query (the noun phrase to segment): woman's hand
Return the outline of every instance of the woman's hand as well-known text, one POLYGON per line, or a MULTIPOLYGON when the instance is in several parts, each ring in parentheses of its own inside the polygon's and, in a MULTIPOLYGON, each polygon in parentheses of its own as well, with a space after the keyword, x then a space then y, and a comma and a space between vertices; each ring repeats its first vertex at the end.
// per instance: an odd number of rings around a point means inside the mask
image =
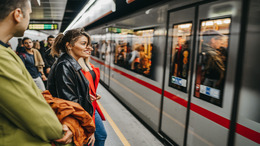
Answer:
POLYGON ((55 140, 56 142, 64 144, 68 144, 72 142, 73 134, 71 130, 69 129, 67 125, 63 125, 63 128, 62 128, 65 134, 61 139, 55 140))
POLYGON ((98 100, 102 97, 98 94, 96 94, 96 96, 90 94, 91 103, 92 102, 95 100, 98 100))
POLYGON ((96 95, 96 100, 97 100, 101 99, 101 95, 97 94, 96 95))
POLYGON ((94 101, 98 99, 93 95, 90 94, 90 98, 92 103, 94 101))
POLYGON ((90 137, 88 143, 88 145, 93 146, 94 146, 95 141, 94 132, 90 137))

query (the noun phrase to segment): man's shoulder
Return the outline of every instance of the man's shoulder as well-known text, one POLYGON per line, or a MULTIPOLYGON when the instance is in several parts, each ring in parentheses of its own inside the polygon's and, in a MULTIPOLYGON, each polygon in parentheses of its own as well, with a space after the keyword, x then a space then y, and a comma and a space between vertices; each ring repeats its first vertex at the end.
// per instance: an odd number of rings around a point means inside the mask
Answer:
POLYGON ((9 48, 3 48, 1 45, 0 47, 0 66, 3 70, 4 67, 8 67, 8 66, 13 68, 18 67, 20 68, 23 64, 22 60, 20 58, 14 51, 9 48))
POLYGON ((32 48, 33 53, 40 53, 40 51, 38 49, 32 48))
POLYGON ((17 53, 19 54, 17 55, 21 58, 24 57, 22 58, 27 59, 29 57, 30 58, 34 56, 34 52, 33 54, 31 54, 26 51, 24 52, 17 53))
POLYGON ((3 47, 5 46, 0 45, 0 55, 1 59, 6 59, 10 58, 8 59, 15 57, 18 57, 14 51, 9 48, 3 47), (11 57, 12 55, 13 57, 11 57))
POLYGON ((18 56, 21 58, 24 57, 22 58, 26 58, 26 53, 25 52, 21 52, 19 54, 18 52, 18 56))
POLYGON ((208 45, 204 45, 202 48, 202 52, 206 53, 204 54, 212 55, 216 55, 216 50, 210 46, 208 45))

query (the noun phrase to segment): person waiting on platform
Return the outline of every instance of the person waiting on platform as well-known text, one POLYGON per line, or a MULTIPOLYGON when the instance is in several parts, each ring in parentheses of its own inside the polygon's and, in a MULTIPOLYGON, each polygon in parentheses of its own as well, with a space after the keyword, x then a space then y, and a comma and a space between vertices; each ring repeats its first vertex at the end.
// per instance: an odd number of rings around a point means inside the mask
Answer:
POLYGON ((13 37, 22 37, 25 31, 28 27, 31 10, 31 5, 29 0, 1 0, 0 7, 0 84, 0 126, 1 128, 0 145, 15 146, 21 145, 26 146, 30 145, 33 146, 51 146, 51 140, 60 139, 56 141, 65 144, 72 142, 72 132, 64 124, 64 128, 51 108, 44 99, 40 91, 34 82, 31 76, 20 59, 13 50, 8 47, 7 42, 13 37), (63 130, 65 134, 63 137, 63 130))
POLYGON ((209 86, 214 88, 218 88, 222 85, 224 76, 225 68, 224 60, 221 58, 223 58, 218 51, 222 45, 222 39, 223 35, 218 32, 214 30, 208 30, 202 33, 203 37, 202 52, 201 51, 202 59, 202 75, 204 75, 203 84, 204 85, 209 86))
POLYGON ((18 38, 18 43, 16 49, 16 54, 18 54, 22 52, 25 52, 24 45, 22 43, 22 38, 18 38))
POLYGON ((43 56, 45 65, 45 72, 47 77, 48 77, 50 70, 52 66, 56 60, 57 56, 54 56, 54 58, 51 54, 52 45, 53 45, 55 38, 53 35, 51 35, 47 37, 47 43, 48 43, 45 49, 44 50, 43 56))
POLYGON ((78 61, 82 68, 82 70, 81 70, 86 78, 89 82, 89 86, 90 90, 89 90, 92 102, 94 109, 93 119, 95 120, 96 129, 95 134, 95 142, 94 146, 104 146, 107 135, 104 125, 102 121, 103 120, 105 120, 105 118, 96 100, 98 100, 102 97, 100 95, 96 93, 97 88, 99 83, 100 77, 100 72, 99 68, 95 67, 94 65, 90 63, 90 60, 91 52, 93 49, 90 45, 86 50, 88 54, 86 58, 80 58, 78 61))
POLYGON ((45 86, 43 82, 44 81, 46 80, 46 77, 43 71, 44 63, 42 58, 41 55, 37 49, 31 48, 33 47, 33 43, 31 39, 27 37, 26 37, 24 38, 23 38, 22 42, 25 48, 25 52, 20 53, 18 54, 21 59, 25 65, 25 66, 31 75, 34 81, 39 88, 40 89, 43 91, 45 90, 45 86))
MULTIPOLYGON (((88 80, 84 76, 84 75, 81 71, 81 67, 78 62, 79 58, 83 57, 84 58, 89 56, 88 51, 87 51, 90 44, 90 38, 88 34, 82 29, 71 29, 64 34, 60 34, 56 37, 54 42, 53 47, 51 54, 53 55, 57 55, 61 52, 63 53, 53 65, 50 72, 48 77, 47 88, 53 96, 78 103, 93 117, 93 108, 90 97, 89 92, 89 84, 88 80)), ((93 134, 90 139, 88 144, 94 145, 95 139, 93 134)))
POLYGON ((40 43, 37 39, 36 41, 33 41, 33 48, 37 49, 39 52, 40 48, 40 43))

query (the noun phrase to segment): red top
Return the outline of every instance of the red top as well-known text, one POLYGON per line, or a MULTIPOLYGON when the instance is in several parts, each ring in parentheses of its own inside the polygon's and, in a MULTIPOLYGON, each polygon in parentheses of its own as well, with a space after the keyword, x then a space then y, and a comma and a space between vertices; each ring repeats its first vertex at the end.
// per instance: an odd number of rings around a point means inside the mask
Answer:
MULTIPOLYGON (((100 77, 100 72, 99 68, 94 67, 94 65, 92 64, 90 64, 93 70, 96 75, 95 83, 94 84, 92 76, 89 71, 85 71, 81 69, 82 72, 86 78, 89 82, 89 91, 90 89, 89 93, 94 96, 96 97, 96 91, 99 83, 100 77)), ((92 102, 93 108, 94 108, 93 117, 94 122, 95 120, 95 111, 97 110, 102 120, 105 120, 105 118, 96 100, 92 102)))

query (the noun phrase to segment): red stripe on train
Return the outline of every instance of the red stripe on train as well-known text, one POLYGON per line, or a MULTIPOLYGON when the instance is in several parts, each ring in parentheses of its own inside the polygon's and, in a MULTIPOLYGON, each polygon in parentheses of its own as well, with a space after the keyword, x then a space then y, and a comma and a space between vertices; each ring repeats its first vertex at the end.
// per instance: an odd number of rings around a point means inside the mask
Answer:
MULTIPOLYGON (((223 117, 210 111, 199 106, 195 104, 191 103, 190 106, 190 110, 191 110, 208 119, 228 129, 229 129, 230 124, 230 120, 223 117)), ((162 89, 159 88, 151 84, 137 78, 133 76, 119 70, 115 68, 105 64, 102 62, 92 57, 91 58, 91 59, 102 65, 103 65, 128 78, 150 89, 160 94, 162 93, 162 89)), ((260 144, 260 133, 237 123, 236 132, 237 133, 259 144, 260 144)), ((168 98, 185 107, 187 107, 187 101, 167 91, 164 91, 164 96, 168 98)))

